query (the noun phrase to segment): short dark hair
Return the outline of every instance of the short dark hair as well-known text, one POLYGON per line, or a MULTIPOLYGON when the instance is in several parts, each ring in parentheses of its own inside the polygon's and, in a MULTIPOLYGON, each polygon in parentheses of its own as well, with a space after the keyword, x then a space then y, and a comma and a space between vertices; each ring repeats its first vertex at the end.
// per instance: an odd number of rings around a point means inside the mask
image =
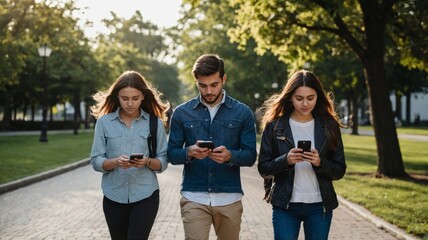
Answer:
POLYGON ((218 72, 220 76, 222 79, 225 73, 224 70, 224 61, 218 55, 214 54, 205 54, 201 56, 195 61, 195 62, 193 66, 192 73, 192 74, 196 80, 200 76, 209 76, 218 72))

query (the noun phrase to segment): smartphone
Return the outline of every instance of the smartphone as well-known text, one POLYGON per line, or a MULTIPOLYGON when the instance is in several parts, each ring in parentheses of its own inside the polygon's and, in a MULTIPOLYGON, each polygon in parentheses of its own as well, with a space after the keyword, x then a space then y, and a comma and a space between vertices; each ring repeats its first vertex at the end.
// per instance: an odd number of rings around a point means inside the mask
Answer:
POLYGON ((303 150, 303 152, 310 152, 311 150, 311 141, 309 140, 301 140, 303 141, 298 141, 298 148, 304 149, 303 150))
POLYGON ((130 160, 139 159, 141 159, 145 156, 143 154, 139 153, 135 153, 130 155, 130 160))
POLYGON ((212 141, 200 141, 198 144, 199 147, 204 148, 214 149, 215 147, 212 141))

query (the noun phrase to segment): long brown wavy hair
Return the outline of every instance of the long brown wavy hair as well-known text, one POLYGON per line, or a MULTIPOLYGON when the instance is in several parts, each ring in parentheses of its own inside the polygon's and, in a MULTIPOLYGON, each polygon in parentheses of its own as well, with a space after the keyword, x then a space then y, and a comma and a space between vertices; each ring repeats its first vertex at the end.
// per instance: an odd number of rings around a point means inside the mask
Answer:
POLYGON ((340 132, 340 127, 344 127, 341 123, 337 114, 334 109, 333 94, 325 92, 321 83, 317 76, 312 72, 305 70, 299 70, 290 77, 281 92, 272 95, 269 99, 265 101, 262 107, 264 114, 261 121, 261 126, 263 130, 268 123, 279 117, 286 116, 290 116, 295 109, 291 101, 291 99, 297 88, 304 86, 314 89, 317 94, 317 101, 312 113, 313 115, 322 119, 326 127, 329 149, 335 149, 338 143, 340 132))
POLYGON ((93 98, 97 103, 91 107, 91 113, 97 119, 106 114, 116 111, 120 106, 118 95, 119 91, 127 87, 131 87, 140 90, 145 97, 140 106, 143 110, 160 118, 166 123, 166 112, 169 108, 170 104, 161 100, 162 93, 161 93, 154 88, 150 82, 145 80, 143 75, 136 71, 124 71, 109 88, 106 92, 100 91, 93 96, 93 98))

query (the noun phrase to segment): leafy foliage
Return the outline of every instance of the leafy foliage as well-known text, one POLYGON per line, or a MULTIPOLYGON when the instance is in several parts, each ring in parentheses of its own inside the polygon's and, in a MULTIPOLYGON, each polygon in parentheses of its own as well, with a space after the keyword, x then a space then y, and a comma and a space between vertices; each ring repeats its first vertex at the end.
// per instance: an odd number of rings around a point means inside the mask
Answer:
POLYGON ((274 56, 268 53, 264 56, 258 56, 254 50, 255 44, 256 43, 252 42, 244 48, 239 48, 238 44, 231 43, 227 34, 228 29, 235 25, 234 20, 235 8, 231 8, 226 1, 185 1, 183 16, 177 28, 171 30, 171 34, 176 36, 175 40, 176 44, 181 46, 181 50, 178 55, 178 60, 184 64, 180 70, 181 77, 188 85, 187 99, 194 96, 195 91, 194 84, 194 80, 191 74, 194 61, 201 55, 207 53, 215 53, 225 60, 225 69, 228 79, 225 86, 227 93, 245 103, 249 105, 254 109, 260 105, 264 99, 278 88, 272 88, 272 84, 275 83, 281 86, 285 83, 287 73, 285 64, 281 62, 274 56), (259 98, 255 98, 255 94, 258 94, 259 98))

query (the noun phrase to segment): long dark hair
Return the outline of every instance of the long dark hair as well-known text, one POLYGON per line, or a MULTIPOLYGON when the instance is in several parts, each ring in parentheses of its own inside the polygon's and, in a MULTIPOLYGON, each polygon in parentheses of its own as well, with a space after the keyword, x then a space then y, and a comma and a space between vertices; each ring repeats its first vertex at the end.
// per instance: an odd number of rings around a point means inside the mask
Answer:
POLYGON ((160 98, 162 94, 153 87, 150 82, 146 81, 143 75, 138 72, 134 71, 124 71, 109 88, 107 91, 103 92, 101 91, 94 95, 93 98, 97 103, 91 107, 92 115, 98 118, 106 114, 116 111, 120 104, 118 97, 119 91, 127 87, 131 87, 137 89, 142 92, 144 96, 144 100, 142 102, 140 107, 145 111, 158 117, 166 121, 166 112, 169 108, 169 103, 163 102, 160 98))
POLYGON ((292 97, 298 87, 305 86, 314 89, 317 94, 317 101, 312 113, 315 116, 321 118, 326 127, 329 149, 335 149, 338 143, 339 137, 341 133, 339 127, 343 127, 334 108, 333 97, 332 93, 326 93, 323 88, 321 82, 315 74, 306 70, 300 70, 293 74, 288 80, 281 92, 273 95, 267 100, 263 104, 262 108, 265 113, 262 118, 261 125, 263 129, 265 128, 268 123, 277 118, 284 116, 289 116, 295 110, 291 100, 292 97))

